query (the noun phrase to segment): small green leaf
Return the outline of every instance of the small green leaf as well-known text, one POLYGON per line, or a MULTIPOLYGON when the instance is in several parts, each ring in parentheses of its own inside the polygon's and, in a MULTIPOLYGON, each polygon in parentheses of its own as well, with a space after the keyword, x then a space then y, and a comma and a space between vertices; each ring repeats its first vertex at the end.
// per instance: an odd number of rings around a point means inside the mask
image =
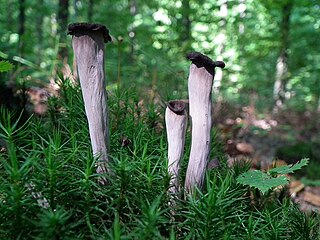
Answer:
POLYGON ((287 184, 288 183, 288 179, 284 176, 282 176, 275 178, 266 173, 262 173, 264 172, 257 170, 253 170, 255 171, 249 171, 239 175, 237 179, 238 183, 259 189, 263 194, 272 188, 287 184))
POLYGON ((0 72, 5 72, 10 71, 13 67, 14 65, 7 61, 0 61, 0 72))
POLYGON ((305 158, 295 164, 293 164, 286 166, 277 167, 269 170, 268 173, 273 174, 287 174, 292 173, 297 170, 300 170, 302 167, 307 165, 309 161, 309 159, 307 158, 305 158))

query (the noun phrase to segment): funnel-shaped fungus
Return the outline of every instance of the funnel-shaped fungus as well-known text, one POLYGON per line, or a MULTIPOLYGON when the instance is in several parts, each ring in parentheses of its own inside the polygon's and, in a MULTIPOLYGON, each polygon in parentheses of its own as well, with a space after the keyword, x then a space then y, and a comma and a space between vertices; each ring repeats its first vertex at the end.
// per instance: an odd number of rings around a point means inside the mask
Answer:
POLYGON ((91 142, 93 153, 95 157, 98 157, 99 161, 97 168, 98 173, 106 173, 106 164, 108 160, 107 152, 109 141, 107 107, 107 99, 104 68, 104 43, 112 40, 111 39, 108 29, 104 26, 99 24, 79 23, 73 23, 68 26, 68 34, 72 35, 72 44, 77 64, 77 68, 79 76, 82 93, 84 100, 86 114, 88 122, 91 142))
POLYGON ((169 191, 175 195, 179 190, 179 177, 180 163, 183 155, 185 140, 185 135, 187 123, 186 103, 181 100, 176 100, 172 101, 169 101, 167 105, 165 116, 167 134, 168 144, 168 171, 171 177, 169 191))
POLYGON ((190 68, 188 81, 189 103, 189 109, 192 126, 192 137, 191 148, 185 183, 185 188, 187 192, 191 192, 194 187, 201 188, 203 183, 205 173, 210 153, 210 146, 211 140, 210 135, 212 124, 212 114, 211 116, 212 107, 211 96, 213 81, 215 73, 215 67, 225 68, 225 64, 221 61, 214 62, 209 57, 197 52, 192 52, 187 55, 187 59, 192 61, 190 68))

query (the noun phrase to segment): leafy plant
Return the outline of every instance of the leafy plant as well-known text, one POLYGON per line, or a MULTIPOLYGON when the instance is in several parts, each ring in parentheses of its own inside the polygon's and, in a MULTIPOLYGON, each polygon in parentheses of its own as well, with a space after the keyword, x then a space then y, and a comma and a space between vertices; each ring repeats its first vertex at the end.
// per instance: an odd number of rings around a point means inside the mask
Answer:
POLYGON ((276 167, 271 169, 265 173, 259 170, 255 170, 246 172, 242 174, 237 177, 237 182, 243 185, 245 185, 259 189, 264 195, 267 191, 268 191, 274 188, 282 185, 286 185, 289 181, 287 177, 281 174, 288 174, 300 169, 308 164, 309 160, 307 158, 303 159, 298 163, 285 166, 276 167))
MULTIPOLYGON (((237 183, 237 176, 248 170, 249 165, 245 163, 236 165, 231 169, 223 165, 208 172, 204 188, 186 199, 176 198, 174 206, 168 204, 171 197, 167 194, 170 182, 167 170, 167 148, 164 131, 150 129, 150 116, 144 112, 153 108, 148 105, 140 106, 138 97, 129 91, 111 92, 108 100, 110 104, 111 140, 110 166, 113 174, 106 176, 111 184, 104 186, 99 185, 99 176, 95 170, 96 161, 91 154, 89 135, 80 90, 66 81, 59 83, 64 84, 61 96, 52 102, 50 114, 40 119, 32 116, 22 127, 7 110, 0 111, 0 137, 4 146, 0 153, 0 239, 285 239, 289 236, 293 239, 317 239, 319 231, 318 217, 303 214, 289 198, 282 202, 275 201, 258 209, 251 207, 246 188, 237 183), (128 139, 128 144, 122 144, 123 135, 128 139), (40 204, 42 200, 47 200, 46 204, 40 204)), ((297 170, 297 165, 287 169, 279 168, 268 174, 272 177, 280 173, 297 170)), ((220 158, 224 156, 218 145, 214 140, 213 148, 220 158)), ((187 170, 185 165, 181 170, 182 174, 187 170)), ((186 143, 187 150, 190 145, 189 139, 186 143)), ((188 154, 184 160, 186 164, 188 154)))
POLYGON ((9 71, 13 68, 13 64, 9 63, 11 62, 6 61, 2 61, 4 60, 0 61, 0 72, 5 72, 9 71))

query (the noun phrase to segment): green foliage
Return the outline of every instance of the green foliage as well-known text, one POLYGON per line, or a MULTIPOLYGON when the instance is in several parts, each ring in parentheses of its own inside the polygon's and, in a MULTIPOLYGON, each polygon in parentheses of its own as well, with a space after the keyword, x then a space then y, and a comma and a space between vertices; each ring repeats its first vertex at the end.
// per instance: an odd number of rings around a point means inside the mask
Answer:
MULTIPOLYGON (((0 152, 0 239, 7 239, 153 239, 317 239, 319 235, 319 216, 305 215, 288 199, 253 208, 246 193, 248 189, 237 183, 258 188, 264 193, 288 182, 285 177, 276 175, 294 171, 306 164, 305 159, 296 165, 274 169, 267 172, 247 172, 249 164, 237 165, 231 170, 225 167, 209 171, 204 190, 184 200, 175 199, 176 205, 168 205, 170 197, 167 193, 170 178, 167 173, 166 156, 167 147, 163 124, 161 104, 148 104, 146 99, 151 98, 161 101, 164 95, 166 99, 187 98, 186 81, 189 63, 185 59, 185 54, 192 50, 203 52, 214 59, 223 58, 228 68, 223 73, 220 91, 214 97, 222 97, 235 104, 247 104, 252 93, 257 95, 257 108, 261 109, 273 107, 272 91, 275 77, 275 70, 281 44, 281 1, 229 1, 223 6, 221 1, 197 1, 193 0, 173 1, 165 0, 139 1, 116 0, 76 1, 69 6, 69 22, 88 21, 88 3, 94 2, 92 20, 107 25, 114 40, 121 36, 123 41, 115 41, 107 44, 105 67, 109 93, 111 145, 110 165, 113 175, 106 175, 112 185, 99 186, 99 176, 95 170, 96 160, 92 157, 87 124, 80 89, 61 77, 57 82, 61 90, 61 97, 50 97, 48 114, 40 119, 34 117, 24 123, 21 117, 14 121, 13 114, 1 109, 0 142, 4 150, 0 152), (131 86, 128 91, 117 85, 119 62, 121 86, 131 86)), ((66 42, 60 42, 57 12, 59 1, 26 1, 24 5, 26 16, 24 24, 19 23, 19 0, 0 1, 0 9, 7 9, 0 17, 1 52, 0 57, 20 63, 17 71, 18 81, 31 85, 48 83, 57 73, 58 65, 65 64, 57 60, 57 52, 66 45, 70 52, 68 62, 72 66, 71 37, 67 38, 66 42), (25 30, 22 36, 17 33, 19 25, 25 25, 25 30)), ((319 59, 320 45, 314 43, 318 41, 319 25, 318 16, 319 4, 311 0, 293 1, 293 11, 290 17, 290 34, 288 54, 288 77, 285 92, 287 106, 305 110, 319 108, 319 59)), ((9 71, 11 67, 7 62, 0 61, 0 72, 9 71)), ((181 173, 181 181, 184 177, 187 161, 185 156, 181 173)), ((216 143, 213 147, 220 159, 224 157, 219 151, 220 147, 216 143)), ((190 147, 190 139, 186 139, 186 157, 190 147)), ((307 171, 314 177, 317 168, 311 168, 307 171)))
POLYGON ((298 175, 304 176, 309 179, 312 180, 319 180, 320 178, 320 164, 319 162, 311 161, 310 164, 298 175))
POLYGON ((232 172, 225 173, 225 175, 217 172, 210 180, 207 176, 206 187, 205 192, 198 191, 197 193, 198 197, 188 197, 186 204, 182 210, 178 209, 177 216, 185 220, 179 225, 185 232, 183 236, 184 239, 220 239, 222 238, 231 239, 241 232, 243 232, 239 224, 239 219, 246 218, 246 211, 248 211, 247 199, 243 197, 247 189, 241 188, 235 184, 235 179, 232 172))
POLYGON ((298 142, 296 143, 288 146, 284 146, 277 149, 276 156, 277 158, 285 161, 289 163, 294 163, 301 159, 302 158, 309 158, 313 160, 318 161, 320 162, 320 158, 315 150, 318 148, 317 144, 310 142, 298 142))
POLYGON ((270 175, 279 174, 284 174, 295 173, 293 172, 299 170, 303 167, 308 165, 309 161, 309 159, 305 158, 295 164, 291 164, 286 166, 282 166, 273 168, 268 171, 270 175))
POLYGON ((318 141, 311 141, 309 142, 299 142, 292 145, 281 147, 278 150, 277 148, 276 157, 289 163, 293 163, 304 157, 310 159, 310 162, 307 167, 297 173, 297 175, 302 177, 303 176, 309 179, 314 180, 319 179, 320 177, 320 156, 318 151, 319 147, 319 143, 316 142, 318 141))
POLYGON ((279 176, 277 175, 292 173, 297 170, 300 170, 302 167, 307 165, 309 161, 308 159, 302 159, 301 161, 295 164, 286 166, 282 166, 270 169, 270 170, 265 173, 259 170, 254 170, 246 172, 238 176, 237 179, 238 183, 259 189, 263 194, 274 188, 282 185, 286 185, 288 182, 288 178, 285 176, 279 176))
POLYGON ((38 239, 72 239, 71 230, 72 226, 69 226, 73 224, 68 223, 68 220, 71 216, 71 214, 66 211, 62 208, 58 207, 58 208, 53 210, 49 209, 50 210, 45 210, 39 213, 39 221, 34 224, 39 227, 40 233, 38 236, 38 239))
MULTIPOLYGON (((273 89, 277 59, 280 53, 281 41, 281 7, 286 3, 290 2, 294 5, 290 18, 290 36, 288 46, 288 71, 289 77, 286 83, 286 106, 301 110, 316 109, 319 104, 319 76, 320 67, 318 59, 320 50, 319 44, 314 44, 318 39, 319 32, 318 13, 319 3, 315 1, 281 1, 276 0, 260 1, 230 1, 222 7, 223 1, 197 1, 193 0, 175 1, 164 0, 140 1, 109 0, 111 1, 94 1, 92 21, 106 24, 115 40, 107 45, 105 66, 108 84, 117 84, 118 74, 118 62, 121 66, 120 75, 123 86, 135 86, 140 94, 146 94, 146 89, 151 87, 162 95, 173 92, 174 98, 186 97, 186 81, 188 64, 185 60, 185 54, 192 50, 203 52, 215 59, 223 58, 227 66, 223 73, 223 79, 219 94, 215 94, 214 97, 222 97, 237 103, 248 104, 250 93, 256 92, 258 97, 257 101, 258 109, 273 108, 273 89), (120 35, 123 41, 117 40, 120 35)), ((60 1, 29 1, 24 4, 26 15, 24 24, 25 30, 23 37, 18 35, 19 17, 19 0, 0 2, 0 9, 7 9, 0 17, 1 57, 22 63, 24 69, 20 77, 34 84, 47 83, 56 73, 57 65, 63 65, 57 59, 58 49, 67 46, 69 53, 68 63, 72 65, 71 37, 66 38, 64 42, 60 42, 57 8, 60 1), (20 54, 17 46, 21 41, 24 51, 20 54)), ((69 22, 81 22, 88 21, 89 5, 92 1, 77 1, 69 6, 69 22)))
MULTIPOLYGON (((124 90, 109 93, 111 134, 111 142, 110 167, 113 174, 104 175, 111 184, 104 186, 99 184, 99 176, 96 172, 96 159, 92 157, 89 135, 80 90, 72 85, 68 80, 58 81, 62 90, 61 98, 51 98, 49 114, 40 119, 33 117, 23 124, 20 119, 13 122, 11 112, 1 109, 0 138, 5 147, 0 153, 0 239, 7 239, 127 239, 285 239, 289 236, 298 239, 317 239, 319 231, 318 215, 310 216, 304 214, 288 198, 285 202, 274 201, 257 209, 251 207, 250 198, 246 194, 247 188, 237 183, 237 176, 248 169, 248 164, 239 164, 233 169, 222 167, 208 172, 204 189, 184 199, 168 195, 170 178, 167 172, 167 148, 164 129, 155 127, 156 122, 160 122, 158 110, 147 104, 141 106, 135 92, 124 90), (150 115, 145 113, 146 109, 156 111, 150 115), (127 136, 128 144, 123 144, 122 139, 127 136), (169 204, 170 200, 174 200, 174 204, 169 204)), ((219 152, 219 146, 215 143, 214 148, 219 152)), ((190 148, 190 142, 186 141, 186 148, 190 148)), ((182 173, 186 170, 184 165, 182 173)))
POLYGON ((6 72, 11 70, 13 67, 13 66, 10 62, 6 61, 0 61, 0 73, 2 72, 6 72))
POLYGON ((238 183, 242 184, 243 185, 247 185, 251 187, 258 188, 262 193, 266 193, 269 190, 276 187, 287 184, 288 182, 287 178, 284 176, 277 177, 273 177, 269 174, 263 172, 259 170, 254 170, 241 174, 237 179, 238 183))
POLYGON ((320 180, 314 180, 306 178, 302 178, 301 181, 304 185, 311 186, 318 186, 319 188, 320 184, 320 180))

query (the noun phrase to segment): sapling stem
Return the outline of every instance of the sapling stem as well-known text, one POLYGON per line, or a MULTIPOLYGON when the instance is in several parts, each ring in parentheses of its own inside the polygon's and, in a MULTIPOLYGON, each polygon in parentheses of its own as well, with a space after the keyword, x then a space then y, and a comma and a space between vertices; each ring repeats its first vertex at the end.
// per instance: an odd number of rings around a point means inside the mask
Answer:
POLYGON ((175 100, 173 101, 169 101, 167 105, 165 116, 167 134, 168 144, 168 171, 171 177, 170 184, 169 193, 176 194, 179 190, 179 179, 180 163, 183 156, 184 147, 185 141, 185 137, 187 122, 186 104, 181 100, 175 100))
POLYGON ((225 64, 220 61, 213 62, 209 57, 197 52, 192 52, 187 55, 187 59, 192 61, 189 74, 188 82, 189 104, 189 109, 192 126, 192 135, 191 148, 185 183, 185 190, 188 192, 192 192, 193 188, 196 187, 200 188, 202 187, 206 169, 210 153, 212 118, 211 112, 212 110, 212 104, 211 97, 213 81, 215 73, 215 67, 225 68, 225 64))
POLYGON ((91 143, 94 156, 98 158, 97 173, 105 173, 108 160, 108 154, 107 156, 109 141, 107 103, 107 97, 105 85, 104 60, 104 43, 112 40, 111 39, 108 29, 104 26, 99 24, 79 23, 73 23, 68 26, 68 34, 72 35, 72 44, 77 64, 77 68, 84 101, 86 114, 89 126, 89 128, 91 143))

